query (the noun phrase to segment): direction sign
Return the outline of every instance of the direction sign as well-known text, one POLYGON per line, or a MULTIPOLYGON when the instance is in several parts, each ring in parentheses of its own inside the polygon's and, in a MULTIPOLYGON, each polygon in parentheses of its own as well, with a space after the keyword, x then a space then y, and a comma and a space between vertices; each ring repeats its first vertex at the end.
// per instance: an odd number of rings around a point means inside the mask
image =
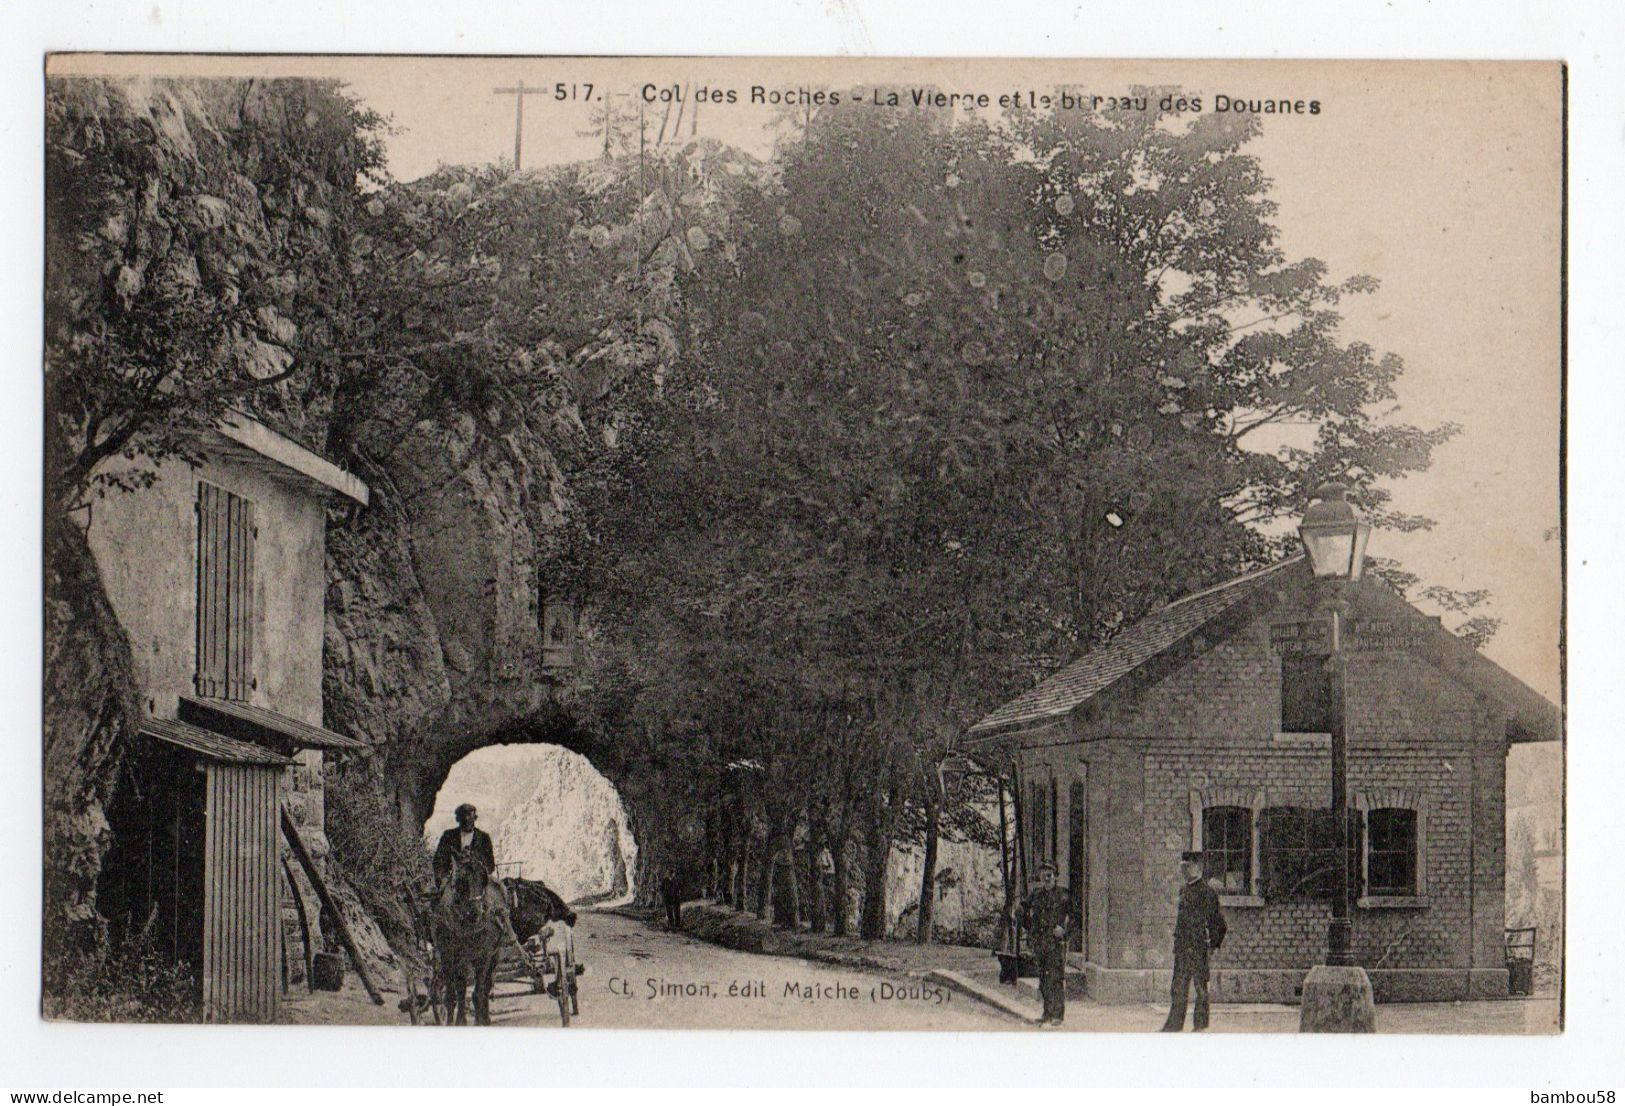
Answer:
POLYGON ((1346 647, 1352 651, 1385 651, 1414 649, 1428 631, 1428 624, 1425 620, 1413 618, 1351 619, 1346 639, 1346 647))
POLYGON ((1330 627, 1327 621, 1319 619, 1271 624, 1270 630, 1270 643, 1272 652, 1280 655, 1293 654, 1312 654, 1323 655, 1331 652, 1330 627))
MULTIPOLYGON (((1375 652, 1414 649, 1430 630, 1427 620, 1412 618, 1350 619, 1343 627, 1343 648, 1351 652, 1375 652)), ((1330 625, 1324 618, 1271 624, 1269 644, 1276 655, 1296 654, 1325 655, 1331 652, 1330 625)))

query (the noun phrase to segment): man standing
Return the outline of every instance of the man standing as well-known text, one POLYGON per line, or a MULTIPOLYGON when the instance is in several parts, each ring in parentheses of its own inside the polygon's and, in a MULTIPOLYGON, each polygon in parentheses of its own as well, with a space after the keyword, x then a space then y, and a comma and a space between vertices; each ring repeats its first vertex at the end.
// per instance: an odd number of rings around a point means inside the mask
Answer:
POLYGON ((475 826, 477 811, 473 804, 463 803, 454 811, 458 825, 445 831, 438 841, 433 863, 435 878, 443 885, 450 873, 454 858, 479 860, 488 876, 495 874, 494 846, 489 835, 475 826))
POLYGON ((1041 1026, 1060 1026, 1064 1020, 1065 1002, 1065 943, 1072 926, 1067 897, 1057 883, 1057 871, 1052 863, 1044 863, 1039 870, 1039 887, 1031 892, 1023 905, 1023 917, 1038 964, 1043 1010, 1041 1026))
POLYGON ((1217 894, 1204 878, 1203 854, 1197 850, 1182 853, 1181 869, 1185 882, 1179 894, 1174 936, 1174 960, 1170 1010, 1162 1032, 1178 1032, 1183 1029, 1188 992, 1194 984, 1195 1002, 1192 1023, 1193 1031, 1206 1030, 1209 1019, 1209 953, 1219 948, 1227 931, 1217 894))

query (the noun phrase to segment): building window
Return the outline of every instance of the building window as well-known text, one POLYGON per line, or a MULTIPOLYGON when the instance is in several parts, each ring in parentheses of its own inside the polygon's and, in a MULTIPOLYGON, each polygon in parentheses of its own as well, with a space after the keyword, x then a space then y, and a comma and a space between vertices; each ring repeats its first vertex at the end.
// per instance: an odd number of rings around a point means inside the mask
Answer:
POLYGON ((231 700, 247 700, 255 682, 253 667, 254 612, 254 549, 257 533, 252 502, 208 483, 200 481, 196 508, 197 520, 196 667, 194 681, 198 695, 231 700))
POLYGON ((1417 812, 1411 809, 1379 808, 1366 811, 1366 879, 1367 893, 1373 896, 1413 896, 1417 894, 1418 852, 1417 812))
MULTIPOLYGON (((1264 812, 1261 830, 1261 871, 1264 898, 1273 901, 1316 901, 1329 898, 1336 886, 1339 835, 1336 820, 1329 810, 1315 808, 1275 807, 1264 812)), ((1362 839, 1359 818, 1350 818, 1349 854, 1343 860, 1351 882, 1351 897, 1361 894, 1360 884, 1362 839)))
POLYGON ((1220 893, 1244 895, 1251 893, 1252 873, 1252 811, 1246 807, 1232 806, 1215 806, 1203 809, 1201 845, 1204 856, 1204 875, 1220 893))
POLYGON ((1329 733, 1331 729, 1331 679, 1325 656, 1306 654, 1286 654, 1281 659, 1281 733, 1329 733))
POLYGON ((1059 866, 1059 801, 1058 778, 1051 775, 1049 782, 1049 828, 1048 833, 1049 851, 1048 858, 1051 864, 1059 866))
POLYGON ((1028 797, 1029 846, 1028 861, 1032 875, 1036 876, 1040 866, 1052 857, 1050 837, 1051 819, 1049 782, 1043 779, 1029 780, 1027 789, 1028 797))

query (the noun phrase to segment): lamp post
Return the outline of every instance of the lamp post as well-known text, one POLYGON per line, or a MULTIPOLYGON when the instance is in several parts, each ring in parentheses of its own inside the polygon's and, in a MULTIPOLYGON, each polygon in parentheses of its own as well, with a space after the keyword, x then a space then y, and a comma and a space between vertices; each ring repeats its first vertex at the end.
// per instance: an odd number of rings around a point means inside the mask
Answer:
POLYGON ((1346 500, 1347 486, 1332 482, 1315 491, 1316 502, 1307 509, 1298 530, 1315 577, 1326 588, 1323 604, 1330 622, 1328 669, 1331 760, 1331 808, 1338 830, 1335 875, 1325 963, 1312 969, 1304 982, 1299 1027, 1304 1032, 1374 1032, 1374 996, 1365 969, 1353 963, 1351 947, 1351 883, 1348 870, 1350 835, 1347 793, 1346 686, 1347 665, 1344 648, 1344 620, 1349 607, 1349 592, 1362 574, 1370 526, 1346 500))

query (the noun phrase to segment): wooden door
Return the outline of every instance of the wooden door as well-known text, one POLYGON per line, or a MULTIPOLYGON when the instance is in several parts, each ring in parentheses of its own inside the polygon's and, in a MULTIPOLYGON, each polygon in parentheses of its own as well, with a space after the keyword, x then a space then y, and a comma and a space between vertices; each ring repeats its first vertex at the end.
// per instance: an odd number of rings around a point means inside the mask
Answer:
POLYGON ((1072 951, 1087 951, 1088 904, 1088 827, 1087 789, 1084 780, 1070 784, 1068 810, 1068 846, 1067 869, 1071 910, 1079 925, 1070 944, 1072 951))

